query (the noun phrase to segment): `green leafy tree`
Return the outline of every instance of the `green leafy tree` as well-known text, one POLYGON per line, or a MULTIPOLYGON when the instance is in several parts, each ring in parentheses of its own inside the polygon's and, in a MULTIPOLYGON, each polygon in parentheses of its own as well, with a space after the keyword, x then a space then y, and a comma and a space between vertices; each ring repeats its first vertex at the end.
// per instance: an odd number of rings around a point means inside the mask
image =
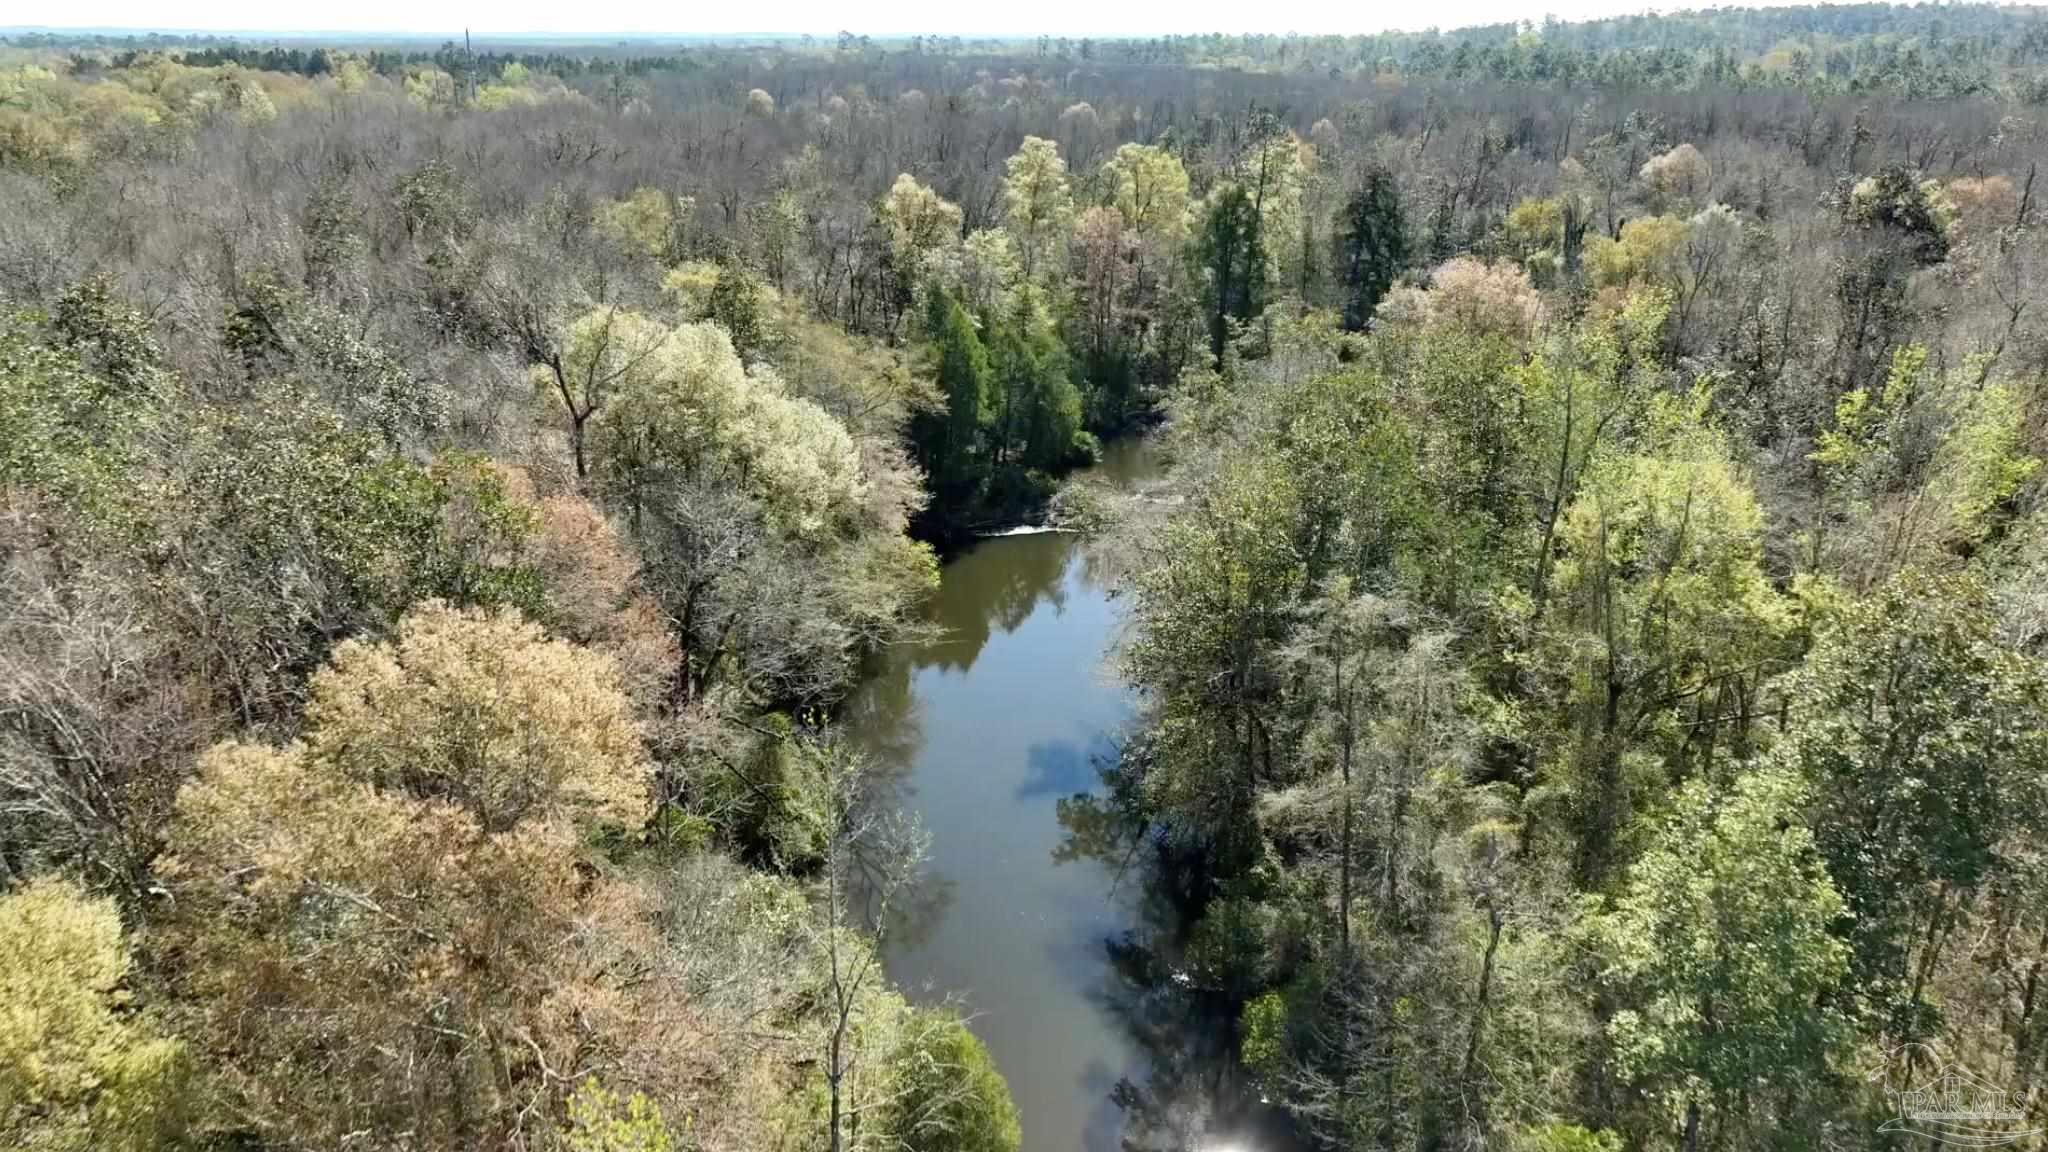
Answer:
POLYGON ((1338 237, 1337 264, 1342 273, 1344 288, 1344 326, 1351 331, 1361 331, 1396 278, 1405 266, 1409 255, 1407 227, 1398 189, 1390 172, 1376 167, 1369 171, 1344 205, 1342 227, 1338 237))
POLYGON ((635 331, 652 325, 653 334, 641 338, 649 352, 615 382, 613 394, 592 424, 591 457, 601 490, 636 523, 660 512, 670 487, 679 482, 716 481, 758 500, 773 529, 795 536, 815 537, 838 528, 857 512, 863 490, 862 466, 852 437, 841 423, 810 400, 790 395, 779 376, 769 369, 746 370, 724 330, 712 324, 687 324, 669 331, 656 322, 628 315, 605 323, 635 331))
POLYGON ((126 384, 95 373, 83 359, 92 349, 67 347, 61 333, 55 338, 37 315, 0 316, 0 456, 0 486, 19 492, 34 492, 81 517, 85 528, 111 528, 136 514, 136 494, 127 479, 138 458, 147 415, 146 380, 126 384))
POLYGON ((2048 687, 2039 664, 2001 644, 1984 585, 1975 575, 1935 576, 1909 570, 1826 620, 1810 656, 1789 687, 1794 720, 1780 751, 1813 788, 1813 835, 1847 906, 1837 929, 1851 945, 1852 1000, 1873 1027, 1900 1043, 1934 1035, 1940 1015, 1926 993, 1951 927, 1969 903, 2008 868, 2005 838, 2041 818, 2043 773, 2048 771, 2048 734, 2039 722, 2048 687))
POLYGON ((944 411, 919 412, 912 421, 910 435, 921 466, 926 470, 938 514, 970 507, 986 477, 987 465, 982 454, 982 433, 991 416, 992 380, 987 352, 965 308, 946 291, 932 291, 927 308, 927 335, 938 390, 944 398, 944 411))
POLYGON ((908 173, 902 173, 882 200, 879 213, 889 232, 888 271, 890 282, 887 303, 891 313, 887 328, 893 343, 901 318, 912 311, 917 294, 962 239, 963 214, 958 206, 950 203, 908 173))
POLYGON ((1913 317, 1907 283, 1915 271, 1941 263, 1949 256, 1951 213, 1936 184, 1894 163, 1849 187, 1837 189, 1835 200, 1840 210, 1844 257, 1836 262, 1835 294, 1839 315, 1832 365, 1839 393, 1874 386, 1883 374, 1891 351, 1902 342, 1913 317))
POLYGON ((1688 231, 1686 220, 1675 216, 1650 216, 1627 221, 1618 239, 1596 238, 1587 245, 1585 261, 1595 287, 1629 289, 1638 285, 1673 290, 1678 289, 1684 271, 1688 231))
POLYGON ((587 448, 588 425, 615 393, 645 386, 666 353, 671 332, 664 325, 632 312, 608 307, 584 314, 569 325, 559 350, 547 349, 536 369, 537 388, 550 384, 569 420, 572 455, 578 477, 587 475, 590 467, 587 448))
POLYGON ((1627 856, 1624 838, 1651 771, 1711 771, 1719 737, 1741 759, 1755 718, 1754 687, 1772 657, 1781 657, 1790 622, 1787 607, 1766 580, 1762 565, 1762 514, 1753 493, 1733 463, 1725 437, 1707 424, 1697 397, 1692 404, 1659 403, 1645 453, 1611 453, 1594 463, 1561 530, 1565 554, 1557 569, 1556 638, 1569 653, 1567 697, 1576 734, 1572 787, 1581 828, 1579 874, 1588 887, 1598 887, 1627 856))
POLYGON ((95 373, 122 390, 148 389, 161 379, 163 356, 148 319, 116 294, 109 278, 101 276, 76 283, 59 298, 51 323, 69 347, 76 351, 95 373))
POLYGON ((671 1152, 676 1146, 675 1137, 665 1122, 661 1109, 637 1091, 624 1101, 593 1078, 584 1081, 568 1099, 568 1125, 561 1138, 567 1152, 671 1152))
POLYGON ((1220 367, 1234 325, 1245 325, 1264 310, 1268 288, 1268 267, 1262 221, 1258 205, 1243 186, 1227 183, 1211 197, 1194 252, 1204 275, 1211 354, 1220 367))
MULTIPOLYGON (((1659 381, 1646 367, 1647 353, 1667 313, 1660 297, 1640 296, 1609 324, 1574 332, 1569 338, 1545 349, 1513 375, 1520 425, 1509 424, 1519 440, 1520 472, 1536 497, 1534 512, 1537 540, 1529 578, 1529 595, 1539 610, 1550 596, 1558 534, 1599 451, 1619 438, 1625 423, 1641 410, 1659 381)), ((1488 484, 1513 481, 1505 476, 1488 484)))
POLYGON ((538 576, 519 556, 535 525, 528 511, 509 499, 500 474, 474 456, 451 454, 427 468, 395 455, 367 431, 353 430, 321 403, 290 394, 248 409, 209 409, 184 415, 180 459, 149 510, 151 527, 166 546, 161 560, 180 594, 167 605, 179 626, 210 637, 200 652, 213 687, 246 721, 268 719, 298 704, 300 686, 341 635, 389 626, 414 603, 434 596, 466 605, 513 605, 538 612, 544 599, 538 576))
POLYGON ((761 353, 770 336, 763 306, 761 287, 750 270, 736 263, 728 263, 720 266, 708 300, 708 318, 722 327, 731 339, 735 352, 745 362, 761 353))
POLYGON ((693 205, 687 198, 674 197, 656 188, 644 186, 636 189, 625 199, 599 204, 596 221, 611 240, 629 250, 664 263, 675 259, 679 252, 682 229, 687 225, 693 205))
POLYGON ((1802 816, 1806 791, 1796 771, 1770 765, 1745 772, 1723 791, 1697 779, 1678 792, 1672 814, 1635 867, 1614 908, 1596 923, 1607 968, 1603 977, 1623 1005, 1607 1024, 1618 1072, 1645 1093, 1652 1107, 1644 1136, 1656 1146, 1674 1143, 1690 1152, 1710 1141, 1749 1144, 1748 1133, 1781 1137, 1811 1128, 1816 1117, 1801 1107, 1802 1098, 1824 1094, 1844 1051, 1845 1031, 1828 998, 1848 972, 1847 950, 1831 931, 1843 908, 1802 816))
POLYGON ((372 338, 339 307, 325 299, 285 284, 268 272, 255 277, 244 291, 244 304, 229 317, 222 343, 241 354, 246 373, 265 384, 284 379, 315 395, 355 427, 372 430, 393 448, 428 443, 445 424, 448 397, 438 381, 414 374, 395 353, 372 338))
POLYGON ((1015 1152, 1022 1145, 1019 1118, 1008 1088, 980 1040, 956 1017, 944 1011, 915 1011, 903 1025, 906 1037, 894 1056, 891 1074, 898 1087, 881 1120, 905 1152, 1015 1152))
POLYGON ((993 427, 992 463, 999 469, 1009 466, 1048 472, 1065 466, 1084 454, 1081 398, 1070 377, 1068 353, 1033 292, 1021 292, 1013 313, 996 324, 990 344, 990 369, 997 396, 997 415, 993 427))
POLYGON ((1294 533, 1300 496, 1284 472, 1263 462, 1235 461, 1194 496, 1191 509, 1164 529, 1158 561, 1138 577, 1135 614, 1140 630, 1126 658, 1129 674, 1152 698, 1155 747, 1140 785, 1150 807, 1181 834, 1218 847, 1220 873, 1247 865, 1257 837, 1252 811, 1263 780, 1272 776, 1276 759, 1274 740, 1280 684, 1279 647, 1303 573, 1294 533))
POLYGON ((1812 458, 1822 481, 1805 559, 1816 570, 1835 571, 1859 591, 1871 588, 1906 566, 1945 569, 1974 554, 2009 522, 2011 500, 2041 465, 2026 441, 2027 405, 2019 385, 1989 378, 1991 364, 1981 357, 1957 371, 1938 372, 1928 367, 1929 349, 1916 343, 1896 350, 1882 391, 1852 390, 1837 398, 1833 427, 1820 433, 1812 458))

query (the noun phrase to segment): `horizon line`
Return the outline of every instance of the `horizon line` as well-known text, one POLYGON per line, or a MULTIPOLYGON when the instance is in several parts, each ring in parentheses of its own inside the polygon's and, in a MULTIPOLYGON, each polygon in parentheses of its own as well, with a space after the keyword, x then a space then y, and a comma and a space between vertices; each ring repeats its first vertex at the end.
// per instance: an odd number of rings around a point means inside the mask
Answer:
POLYGON ((835 40, 845 32, 872 40, 906 41, 922 37, 998 43, 1051 38, 1102 41, 1139 41, 1171 37, 1247 36, 1360 38, 1381 35, 1427 35, 1512 27, 1541 27, 1546 23, 1589 24, 1636 18, 1847 7, 2028 9, 2044 7, 2042 1, 1968 0, 1958 3, 1935 0, 1795 0, 1789 3, 1686 4, 1646 4, 1629 10, 1568 19, 1549 12, 1533 18, 1491 20, 1464 24, 1384 27, 1368 31, 1289 29, 1273 31, 1201 31, 1103 32, 1039 31, 988 32, 910 31, 862 32, 844 27, 827 31, 726 31, 710 32, 631 30, 571 31, 527 30, 478 32, 474 27, 438 30, 261 28, 206 28, 136 25, 0 25, 0 38, 28 35, 137 38, 154 36, 215 39, 332 40, 458 40, 612 44, 633 41, 663 43, 835 40))

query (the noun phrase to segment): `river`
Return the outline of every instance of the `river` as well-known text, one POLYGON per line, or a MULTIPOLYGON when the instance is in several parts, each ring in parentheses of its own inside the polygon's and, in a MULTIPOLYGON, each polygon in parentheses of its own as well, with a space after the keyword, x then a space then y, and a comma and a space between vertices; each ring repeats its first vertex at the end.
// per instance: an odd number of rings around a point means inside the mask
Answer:
MULTIPOLYGON (((1105 942, 1129 926, 1134 896, 1100 860, 1054 861, 1064 834, 1055 814, 1059 799, 1096 786, 1096 763, 1131 717, 1132 699, 1105 660, 1118 631, 1121 606, 1092 572, 1083 538, 1061 532, 983 539, 948 563, 929 612, 939 637, 886 654, 847 711, 852 736, 902 788, 902 799, 931 834, 924 902, 913 922, 885 940, 886 967, 897 984, 918 1001, 958 1000, 1010 1086, 1021 1116, 1026 1152, 1115 1149, 1122 1119, 1109 1094, 1120 1077, 1142 1078, 1142 1061, 1105 1001, 1112 978, 1105 942)), ((1095 474, 1125 487, 1153 475, 1157 465, 1147 445, 1135 440, 1110 445, 1095 474)))

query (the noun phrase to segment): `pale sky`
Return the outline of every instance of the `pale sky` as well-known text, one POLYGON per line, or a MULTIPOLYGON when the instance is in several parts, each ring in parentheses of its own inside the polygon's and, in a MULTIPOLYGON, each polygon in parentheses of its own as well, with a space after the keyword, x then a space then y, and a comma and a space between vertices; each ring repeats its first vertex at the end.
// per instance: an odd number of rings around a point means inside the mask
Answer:
POLYGON ((897 0, 887 3, 805 0, 695 3, 652 0, 352 0, 344 4, 289 5, 270 0, 184 0, 5 0, 0 3, 0 27, 124 28, 184 31, 384 33, 435 36, 459 35, 465 26, 478 36, 734 35, 807 32, 829 37, 842 29, 873 35, 1051 36, 1140 36, 1167 33, 1352 33, 1539 20, 1548 13, 1569 20, 1710 5, 1706 2, 1649 4, 1638 0, 1470 0, 1383 2, 1351 0, 1030 0, 1024 3, 991 3, 972 0, 897 0))

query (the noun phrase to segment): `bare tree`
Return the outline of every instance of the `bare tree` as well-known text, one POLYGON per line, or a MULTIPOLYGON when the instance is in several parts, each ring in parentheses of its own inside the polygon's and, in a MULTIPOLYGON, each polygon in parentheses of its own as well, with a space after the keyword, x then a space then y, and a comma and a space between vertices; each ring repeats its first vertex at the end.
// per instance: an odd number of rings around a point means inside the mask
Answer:
POLYGON ((899 811, 878 805, 869 784, 871 766, 865 756, 833 735, 823 732, 798 737, 798 751, 820 793, 819 833, 822 841, 823 952, 826 960, 828 993, 825 1071, 829 1096, 829 1146, 835 1152, 843 1150, 848 1130, 876 1102, 848 1099, 847 1082, 861 1055, 850 1039, 863 1003, 882 980, 881 959, 893 905, 907 894, 919 875, 929 842, 919 825, 899 811))

